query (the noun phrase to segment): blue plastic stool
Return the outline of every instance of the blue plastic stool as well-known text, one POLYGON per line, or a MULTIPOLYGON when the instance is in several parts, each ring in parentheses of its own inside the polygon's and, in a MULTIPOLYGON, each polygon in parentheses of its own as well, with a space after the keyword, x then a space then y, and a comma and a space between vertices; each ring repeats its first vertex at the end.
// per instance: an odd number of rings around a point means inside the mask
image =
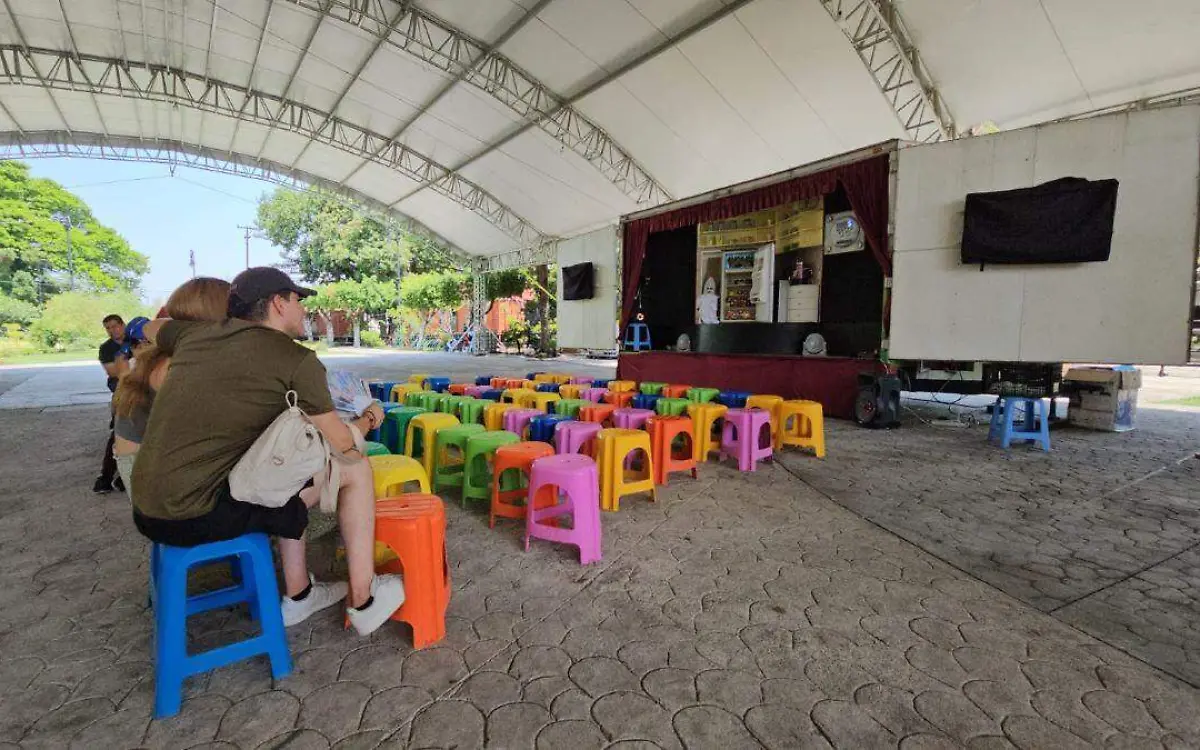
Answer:
POLYGON ((155 665, 155 719, 176 715, 181 708, 183 683, 187 677, 263 654, 269 656, 273 678, 281 679, 292 671, 292 663, 284 628, 273 560, 267 535, 255 532, 227 541, 204 544, 189 548, 154 544, 151 553, 152 598, 155 611, 154 651, 155 665), (193 655, 187 652, 187 616, 235 604, 249 602, 252 617, 260 624, 261 633, 248 639, 193 655), (187 593, 187 579, 189 568, 223 560, 236 557, 242 582, 223 589, 189 597, 187 593))
POLYGON ((537 385, 536 391, 541 392, 558 393, 560 388, 560 384, 552 383, 542 383, 537 385))
POLYGON ((479 397, 481 399, 489 400, 498 402, 501 400, 503 393, 503 389, 489 389, 481 393, 479 397))
POLYGON ((386 383, 382 382, 372 382, 368 384, 368 389, 372 397, 381 401, 386 401, 388 396, 387 394, 390 394, 390 387, 387 393, 384 393, 383 389, 386 383))
POLYGON ((537 371, 535 372, 531 372, 526 374, 525 379, 531 381, 535 380, 536 376, 542 374, 543 371, 537 371))
POLYGON ((608 385, 611 381, 611 379, 594 379, 590 387, 595 388, 606 389, 608 385))
POLYGON ((640 351, 643 349, 651 349, 651 340, 648 325, 644 323, 635 322, 628 324, 624 343, 627 350, 640 351))
POLYGON ((556 426, 559 422, 573 421, 571 417, 565 415, 547 414, 534 417, 531 421, 529 427, 529 435, 531 441, 537 441, 549 443, 553 445, 556 426))
POLYGON ((751 394, 747 392, 729 391, 721 391, 716 398, 717 402, 729 408, 744 408, 747 400, 751 394))
POLYGON ((431 377, 426 380, 426 386, 428 390, 440 393, 446 392, 448 390, 450 383, 450 378, 442 377, 431 377))
POLYGON ((1048 409, 1045 401, 1041 399, 1011 396, 1000 396, 994 406, 988 436, 988 441, 999 440, 1001 448, 1008 449, 1013 440, 1024 440, 1040 444, 1044 451, 1050 452, 1050 443, 1048 409), (1019 428, 1016 424, 1018 405, 1023 413, 1023 419, 1019 428))
POLYGON ((661 395, 640 394, 635 395, 631 402, 632 408, 654 410, 658 401, 661 397, 661 395))
POLYGON ((474 383, 477 386, 490 386, 490 383, 493 376, 489 375, 485 375, 476 377, 474 383))

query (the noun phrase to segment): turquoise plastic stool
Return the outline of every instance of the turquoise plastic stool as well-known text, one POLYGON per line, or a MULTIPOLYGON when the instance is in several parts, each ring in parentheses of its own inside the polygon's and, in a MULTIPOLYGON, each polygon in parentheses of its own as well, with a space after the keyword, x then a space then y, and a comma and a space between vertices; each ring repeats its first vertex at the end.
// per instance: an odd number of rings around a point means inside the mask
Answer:
POLYGON ((1041 399, 1011 396, 1000 396, 994 406, 988 436, 989 441, 998 439, 1002 448, 1008 449, 1013 440, 1030 441, 1040 445, 1045 452, 1050 452, 1049 420, 1046 402, 1041 399), (1020 427, 1016 425, 1018 403, 1023 413, 1023 419, 1020 427))
POLYGON ((647 324, 634 322, 628 325, 624 343, 627 350, 638 351, 645 349, 651 349, 651 341, 649 329, 647 324))
POLYGON ((368 456, 390 455, 391 453, 387 446, 382 443, 373 441, 365 441, 365 455, 368 456))
POLYGON ((402 454, 404 450, 404 444, 408 422, 417 414, 426 413, 426 410, 419 407, 410 407, 397 404, 393 408, 385 410, 384 422, 379 429, 379 437, 378 441, 384 444, 392 454, 402 454))
POLYGON ((152 595, 155 609, 154 655, 155 661, 155 719, 176 715, 181 708, 183 684, 186 678, 262 654, 269 656, 272 676, 279 680, 292 672, 292 663, 284 628, 273 560, 267 535, 256 532, 230 540, 186 547, 152 544, 151 556, 152 595), (242 602, 249 602, 251 615, 260 624, 261 632, 254 637, 194 655, 188 655, 186 629, 188 616, 242 602), (235 557, 241 572, 240 583, 215 591, 189 597, 187 593, 187 575, 192 567, 225 560, 235 557))

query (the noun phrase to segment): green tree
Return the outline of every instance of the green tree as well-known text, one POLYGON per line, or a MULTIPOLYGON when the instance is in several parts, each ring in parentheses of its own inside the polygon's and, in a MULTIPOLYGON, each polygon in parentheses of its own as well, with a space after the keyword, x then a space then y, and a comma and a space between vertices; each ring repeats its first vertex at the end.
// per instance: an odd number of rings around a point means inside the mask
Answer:
POLYGON ((38 318, 39 310, 36 305, 23 299, 13 297, 0 293, 0 324, 15 323, 22 327, 28 325, 38 318))
POLYGON ((420 273, 443 270, 454 265, 449 252, 427 237, 410 232, 398 222, 383 219, 360 209, 342 198, 313 188, 300 192, 280 188, 260 199, 257 214, 257 226, 273 244, 281 248, 285 263, 307 280, 319 284, 347 280, 362 281, 366 279, 395 280, 398 273, 420 273))
POLYGON ((456 310, 463 305, 465 288, 470 279, 466 274, 457 272, 436 273, 414 274, 403 277, 400 286, 400 302, 401 308, 417 314, 421 321, 417 344, 418 348, 423 347, 428 328, 434 318, 439 312, 456 310))
MULTIPOLYGON (((305 300, 306 308, 312 311, 328 314, 334 311, 343 311, 351 320, 353 325, 354 347, 360 346, 361 325, 366 315, 382 314, 392 307, 395 301, 395 290, 392 284, 375 279, 368 278, 361 281, 348 279, 328 284, 318 291, 318 294, 305 300)), ((327 326, 327 330, 332 331, 331 326, 327 326)))
POLYGON ((53 180, 31 177, 28 165, 14 161, 0 161, 0 290, 17 299, 37 304, 68 287, 101 291, 134 291, 148 268, 148 258, 130 248, 129 244, 114 230, 99 223, 86 203, 53 180))
POLYGON ((498 271, 485 274, 485 288, 489 306, 485 314, 490 312, 496 301, 500 299, 519 297, 529 288, 529 276, 525 269, 514 268, 502 271, 498 271))
POLYGON ((65 292, 50 299, 39 318, 31 327, 31 334, 47 348, 59 350, 74 350, 99 346, 107 335, 102 326, 102 319, 109 314, 119 314, 127 321, 138 315, 148 316, 152 313, 131 291, 101 293, 65 292))

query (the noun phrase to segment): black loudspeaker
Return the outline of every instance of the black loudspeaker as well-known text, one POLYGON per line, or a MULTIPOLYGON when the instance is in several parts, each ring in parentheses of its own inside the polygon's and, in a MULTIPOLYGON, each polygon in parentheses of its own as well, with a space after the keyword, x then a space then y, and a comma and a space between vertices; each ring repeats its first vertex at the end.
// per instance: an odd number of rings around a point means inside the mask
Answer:
POLYGON ((594 295, 594 274, 592 262, 562 267, 563 287, 563 301, 592 299, 594 295))
POLYGON ((855 421, 866 427, 884 427, 888 428, 900 426, 900 396, 902 388, 900 379, 893 375, 878 376, 861 373, 858 377, 859 391, 855 405, 855 421))

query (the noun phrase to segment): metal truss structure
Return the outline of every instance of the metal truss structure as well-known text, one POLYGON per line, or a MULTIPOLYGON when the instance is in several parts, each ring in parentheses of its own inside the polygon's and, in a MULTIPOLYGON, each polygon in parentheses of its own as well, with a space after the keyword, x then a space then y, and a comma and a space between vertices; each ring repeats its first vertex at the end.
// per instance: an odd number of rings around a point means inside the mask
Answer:
POLYGON ((0 45, 0 83, 136 98, 179 105, 293 132, 393 170, 429 187, 479 215, 521 243, 536 243, 547 239, 537 229, 486 190, 457 173, 396 141, 333 115, 295 101, 163 65, 13 45, 0 45))
POLYGON ((476 258, 473 264, 473 270, 477 275, 497 271, 557 263, 558 240, 552 239, 533 245, 494 255, 476 258))
POLYGON ((297 6, 358 27, 373 37, 422 60, 481 90, 507 106, 523 120, 533 122, 548 135, 589 162, 625 194, 640 204, 655 205, 671 200, 671 195, 613 139, 565 100, 497 51, 435 16, 402 0, 282 0, 297 6))
POLYGON ((345 186, 271 162, 229 153, 223 150, 200 147, 170 139, 116 138, 97 133, 74 131, 0 132, 0 159, 27 159, 65 156, 166 164, 171 167, 180 166, 256 179, 296 190, 304 190, 308 186, 314 186, 345 199, 388 222, 394 222, 412 233, 427 237, 446 248, 451 256, 465 268, 478 260, 416 220, 390 209, 385 205, 345 186))
POLYGON ((1200 87, 1196 87, 1139 99, 1108 107, 1093 110, 1057 119, 1053 122, 1065 122, 1079 120, 1112 113, 1161 109, 1200 103, 1200 87))
POLYGON ((470 348, 472 354, 485 354, 489 352, 485 340, 484 327, 484 312, 487 306, 486 279, 483 273, 474 273, 472 279, 472 294, 470 302, 470 318, 468 326, 472 334, 470 348))
POLYGON ((893 0, 821 0, 823 6, 847 37, 888 101, 911 140, 928 143, 957 137, 954 121, 928 75, 893 0))

